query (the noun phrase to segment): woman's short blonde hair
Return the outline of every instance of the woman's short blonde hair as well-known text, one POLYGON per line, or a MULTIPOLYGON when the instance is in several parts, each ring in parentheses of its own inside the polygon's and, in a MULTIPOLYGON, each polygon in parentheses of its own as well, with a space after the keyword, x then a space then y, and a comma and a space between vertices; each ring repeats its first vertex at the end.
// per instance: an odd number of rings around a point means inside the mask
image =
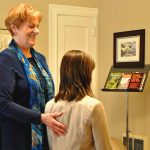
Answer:
POLYGON ((15 7, 10 10, 8 15, 5 20, 5 24, 7 28, 13 37, 14 34, 11 28, 11 25, 15 25, 18 29, 22 23, 27 22, 32 22, 33 19, 34 21, 35 17, 38 17, 40 23, 41 19, 42 21, 42 17, 41 13, 33 8, 32 5, 28 4, 21 3, 20 5, 19 3, 19 5, 15 7))

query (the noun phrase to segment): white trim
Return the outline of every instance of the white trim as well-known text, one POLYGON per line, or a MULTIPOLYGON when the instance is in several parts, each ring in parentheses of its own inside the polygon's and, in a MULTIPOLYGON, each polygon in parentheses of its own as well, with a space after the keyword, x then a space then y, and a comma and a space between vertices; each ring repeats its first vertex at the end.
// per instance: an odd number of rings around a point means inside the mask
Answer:
MULTIPOLYGON (((49 4, 49 50, 48 54, 50 70, 52 71, 53 76, 56 87, 56 92, 57 90, 57 85, 58 85, 57 81, 58 76, 57 67, 58 67, 56 61, 57 63, 58 58, 57 57, 57 51, 58 47, 57 42, 58 35, 57 31, 58 21, 58 16, 62 15, 76 16, 87 17, 85 16, 93 18, 94 22, 93 31, 93 37, 94 35, 97 40, 98 35, 94 33, 97 33, 98 27, 98 8, 79 7, 73 6, 59 5, 53 4, 49 4)), ((95 43, 93 43, 94 50, 97 50, 92 52, 92 57, 95 59, 96 65, 97 70, 95 74, 98 75, 98 50, 97 45, 98 45, 96 40, 95 39, 95 43)), ((94 83, 94 87, 95 85, 98 91, 98 85, 96 85, 98 80, 96 76, 94 83)), ((97 96, 97 93, 96 94, 97 96)))

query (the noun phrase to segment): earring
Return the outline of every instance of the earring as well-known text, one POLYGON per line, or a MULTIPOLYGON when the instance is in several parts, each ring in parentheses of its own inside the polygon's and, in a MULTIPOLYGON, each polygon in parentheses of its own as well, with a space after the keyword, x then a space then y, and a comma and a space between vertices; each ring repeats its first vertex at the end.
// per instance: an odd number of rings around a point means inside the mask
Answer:
POLYGON ((15 32, 13 32, 14 36, 16 36, 18 34, 15 32))

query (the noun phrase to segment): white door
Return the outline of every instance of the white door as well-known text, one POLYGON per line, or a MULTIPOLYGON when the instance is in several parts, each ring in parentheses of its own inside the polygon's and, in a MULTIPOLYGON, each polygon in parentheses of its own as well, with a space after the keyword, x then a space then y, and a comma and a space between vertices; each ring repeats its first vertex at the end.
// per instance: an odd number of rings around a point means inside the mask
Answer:
POLYGON ((94 59, 96 63, 96 68, 93 74, 92 85, 93 92, 94 92, 97 97, 98 90, 97 79, 98 66, 97 61, 98 63, 97 56, 98 58, 97 41, 97 20, 98 12, 97 8, 88 8, 82 7, 66 6, 60 5, 50 4, 49 9, 49 23, 50 21, 49 28, 50 26, 49 35, 50 39, 49 52, 49 61, 50 69, 52 72, 55 84, 56 89, 56 93, 58 91, 59 83, 59 73, 60 65, 62 57, 66 51, 73 49, 76 49, 84 51, 91 55, 94 59))

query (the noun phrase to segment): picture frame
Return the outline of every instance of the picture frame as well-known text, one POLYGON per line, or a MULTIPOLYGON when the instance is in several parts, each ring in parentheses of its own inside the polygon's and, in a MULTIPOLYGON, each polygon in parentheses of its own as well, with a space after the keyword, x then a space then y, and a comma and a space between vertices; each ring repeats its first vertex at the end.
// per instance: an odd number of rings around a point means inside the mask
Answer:
POLYGON ((0 52, 8 47, 9 44, 12 39, 12 37, 8 31, 8 29, 4 28, 0 28, 0 52))
POLYGON ((139 29, 141 30, 136 30, 121 32, 117 32, 112 35, 114 36, 113 39, 114 40, 113 47, 113 63, 114 67, 119 68, 131 68, 144 67, 145 63, 145 29, 139 29))

